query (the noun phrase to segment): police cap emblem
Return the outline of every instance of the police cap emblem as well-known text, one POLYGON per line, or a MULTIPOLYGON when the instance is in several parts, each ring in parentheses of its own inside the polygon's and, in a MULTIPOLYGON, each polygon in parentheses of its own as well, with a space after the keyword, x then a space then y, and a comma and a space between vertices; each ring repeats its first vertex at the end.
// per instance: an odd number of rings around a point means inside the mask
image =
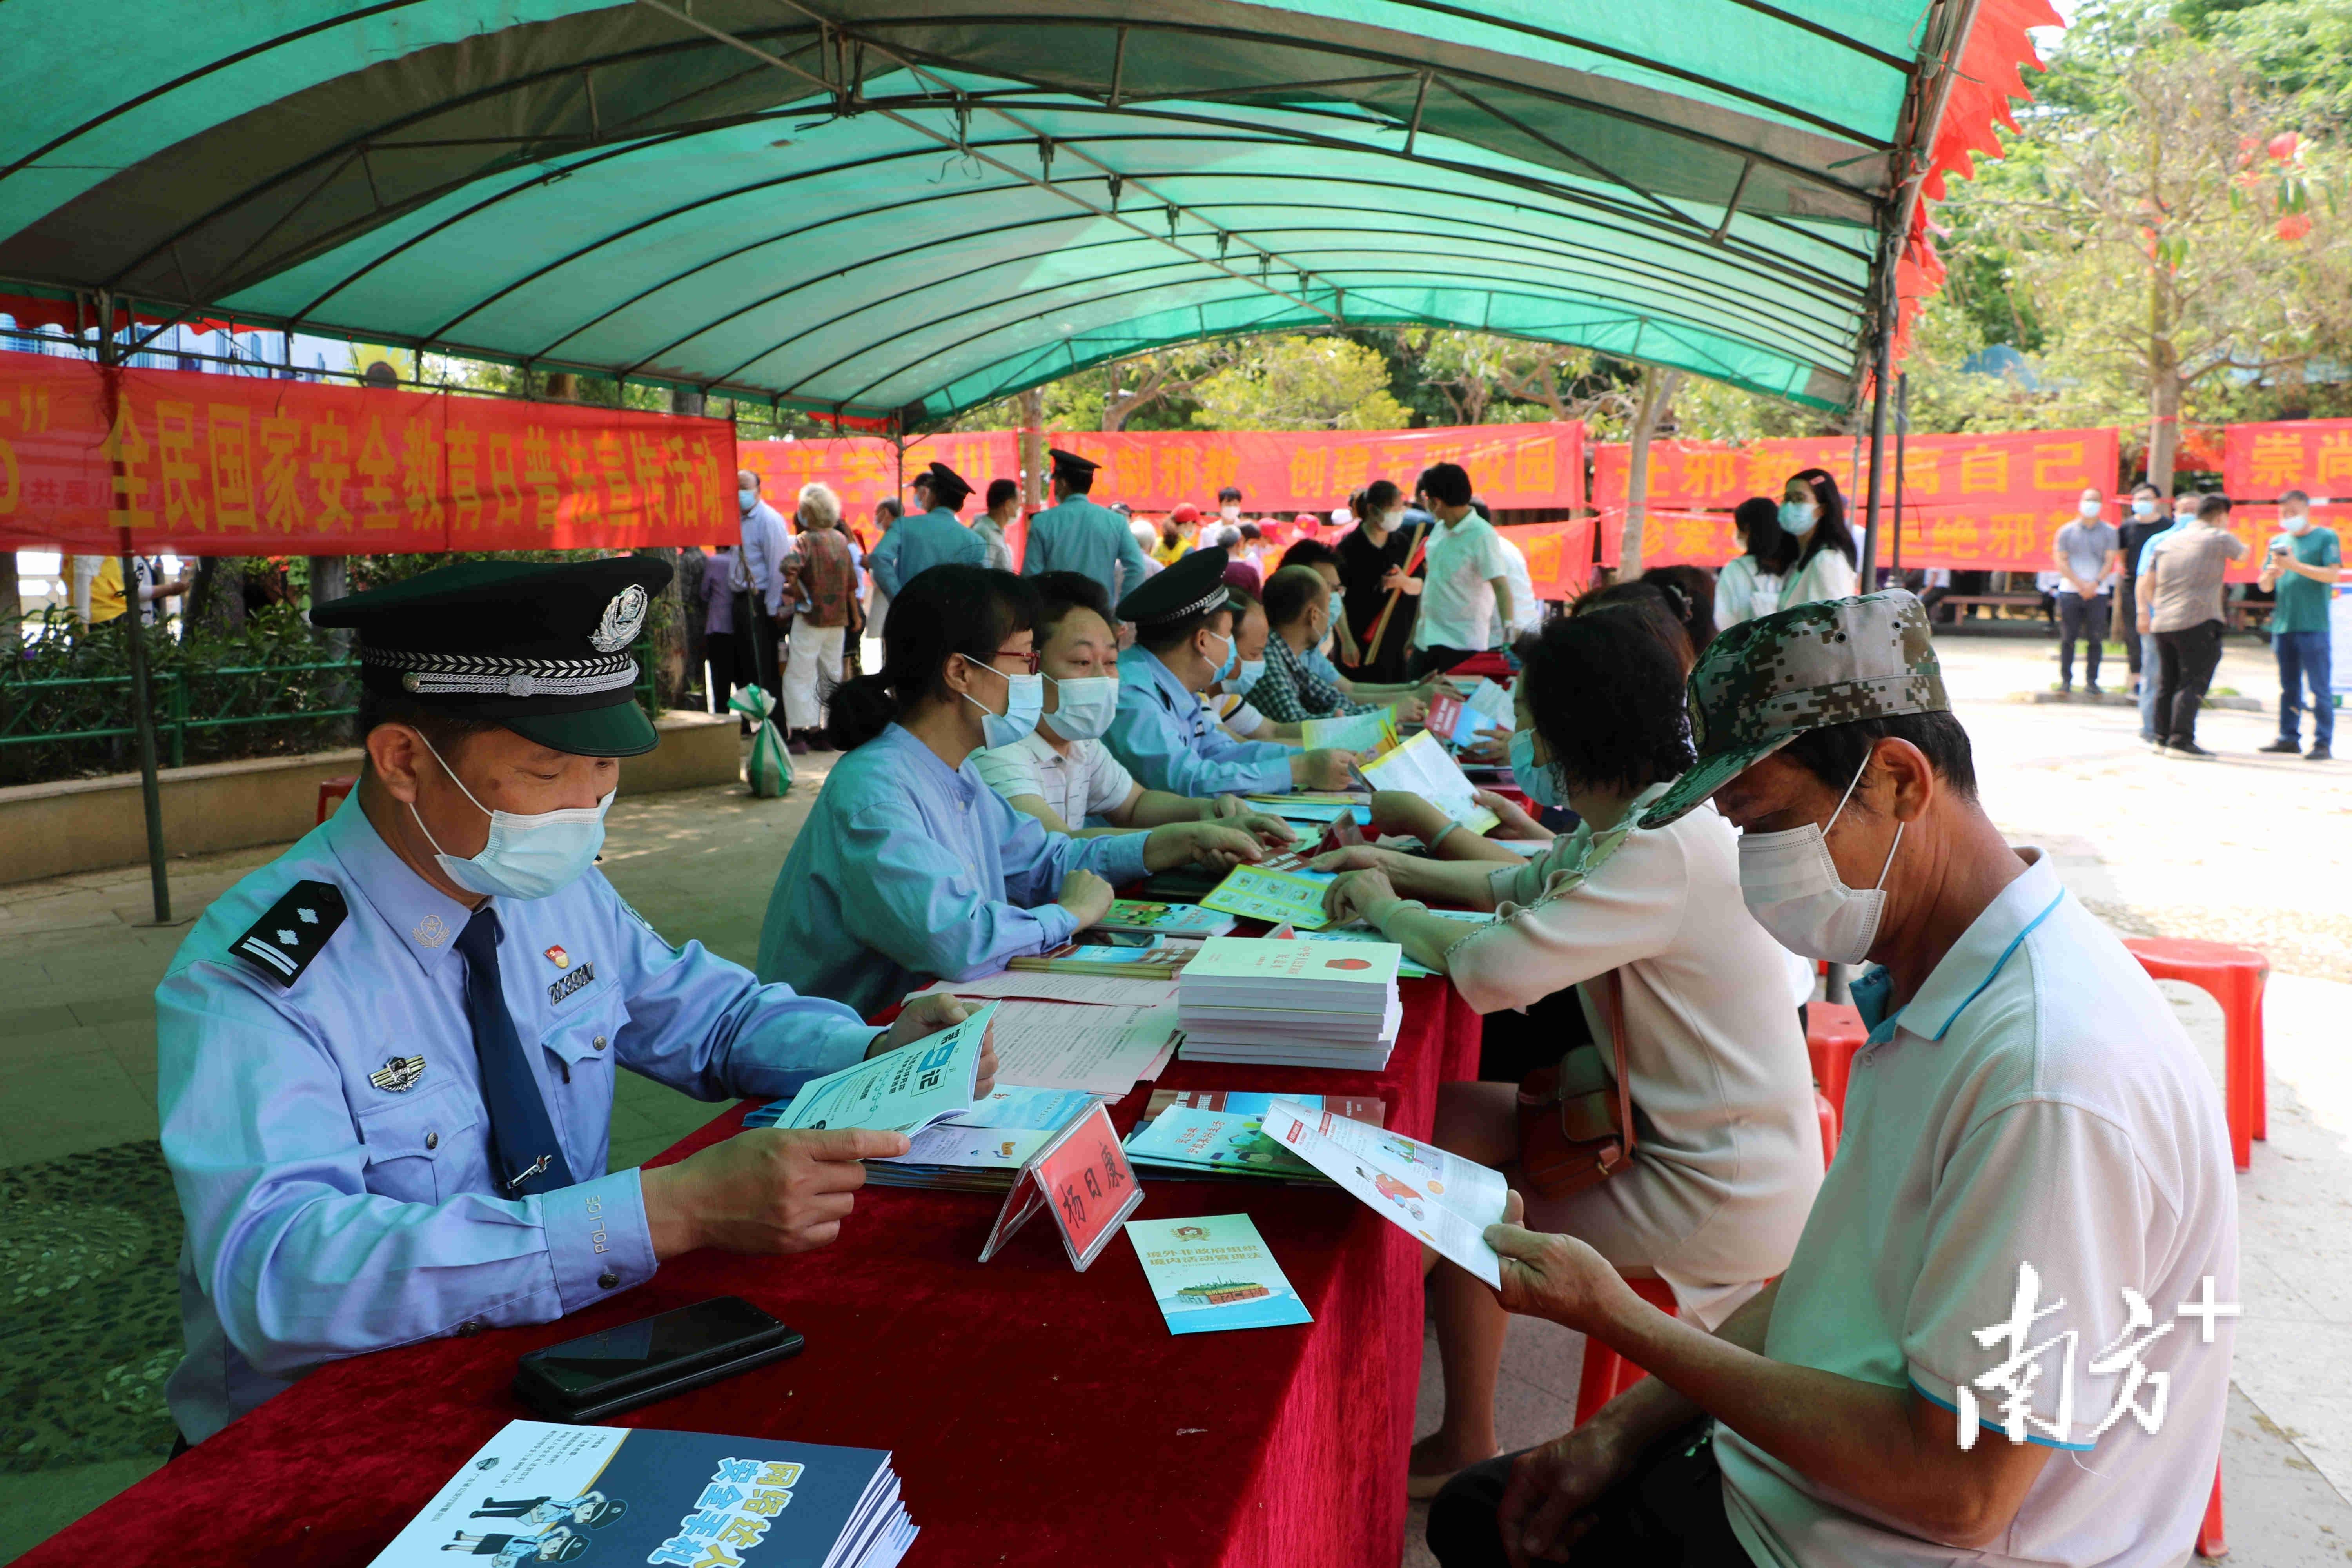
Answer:
POLYGON ((601 652, 614 653, 627 647, 637 636, 646 618, 649 604, 648 595, 643 586, 632 583, 611 600, 604 609, 599 626, 589 637, 592 646, 601 652))

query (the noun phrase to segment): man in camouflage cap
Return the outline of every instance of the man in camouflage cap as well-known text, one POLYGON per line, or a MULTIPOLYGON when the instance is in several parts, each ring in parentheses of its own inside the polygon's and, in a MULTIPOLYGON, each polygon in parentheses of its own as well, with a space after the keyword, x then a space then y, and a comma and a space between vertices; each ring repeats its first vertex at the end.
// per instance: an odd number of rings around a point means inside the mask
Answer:
POLYGON ((1919 601, 1895 592, 1802 605, 1736 626, 1713 639, 1687 684, 1698 761, 1642 820, 1648 828, 1710 801, 1738 828, 1742 899, 1767 931, 1801 955, 1878 964, 1852 987, 1869 1039, 1844 1091, 1839 1147, 1786 1271, 1709 1334, 1646 1305, 1584 1240, 1523 1229, 1517 1199, 1486 1237, 1499 1255, 1502 1304, 1586 1332, 1652 1373, 1567 1436, 1517 1456, 1499 1502, 1459 1476, 1432 1505, 1430 1540, 1446 1566, 1503 1560, 1633 1561, 1657 1552, 1620 1528, 1635 1499, 1668 1489, 1643 1468, 1670 1455, 1683 1563, 1867 1563, 1874 1568, 1942 1568, 1962 1555, 1981 1563, 2179 1563, 2190 1550, 2216 1467, 2228 1397, 2227 1327, 2147 1335, 2137 1304, 2236 1301, 2236 1220, 2228 1142, 2214 1087, 2162 996, 2115 936, 2072 897, 2039 850, 2011 848, 1978 803, 1968 737, 1950 711, 1919 601), (2136 1344, 2132 1373, 2169 1380, 2162 1420, 2124 1418, 2135 1386, 2056 1366, 2004 1364, 2003 1326, 2044 1346, 2136 1344))
POLYGON ((1871 719, 1949 710, 1925 608, 1910 593, 1897 590, 1858 598, 1811 603, 1735 626, 1716 637, 1688 679, 1688 710, 1697 761, 1645 815, 1641 826, 1652 829, 1675 821, 1757 762, 1780 750, 1808 731, 1871 719))

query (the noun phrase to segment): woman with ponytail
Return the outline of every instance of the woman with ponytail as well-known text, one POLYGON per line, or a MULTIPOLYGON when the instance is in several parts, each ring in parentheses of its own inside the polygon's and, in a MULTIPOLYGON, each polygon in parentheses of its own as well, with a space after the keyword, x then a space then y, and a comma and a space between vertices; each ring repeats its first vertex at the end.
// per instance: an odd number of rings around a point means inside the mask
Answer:
POLYGON ((762 979, 789 981, 802 994, 830 996, 869 1015, 936 978, 964 980, 1002 971, 1012 958, 1053 950, 1103 917, 1116 885, 1176 864, 1221 854, 1255 862, 1261 855, 1255 838, 1215 822, 1172 823, 1146 833, 1081 838, 1046 832, 1034 818, 1012 810, 969 763, 975 751, 1015 742, 1035 725, 1043 702, 1034 637, 1038 601, 1022 577, 977 565, 930 567, 904 585, 885 630, 882 670, 845 682, 831 696, 828 742, 841 752, 782 870, 763 921, 758 967, 762 979))

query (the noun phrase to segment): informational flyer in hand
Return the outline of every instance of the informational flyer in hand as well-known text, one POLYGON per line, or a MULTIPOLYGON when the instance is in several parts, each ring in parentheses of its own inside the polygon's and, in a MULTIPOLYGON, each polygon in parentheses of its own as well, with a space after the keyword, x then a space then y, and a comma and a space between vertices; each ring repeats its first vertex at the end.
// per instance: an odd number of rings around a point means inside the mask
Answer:
POLYGON ((1302 741, 1308 749, 1333 749, 1364 752, 1395 745, 1398 741, 1396 707, 1391 705, 1363 713, 1306 720, 1302 726, 1302 741))
POLYGON ((1390 1130, 1370 1127, 1325 1110, 1317 1112, 1287 1100, 1276 1102, 1262 1121, 1265 1134, 1310 1163, 1376 1211, 1492 1288, 1499 1285, 1499 1258, 1484 1238, 1484 1228, 1503 1220, 1508 1186, 1500 1173, 1390 1130))
POLYGON ((890 1453, 766 1438, 517 1421, 509 1423, 464 1466, 374 1560, 371 1568, 446 1568, 466 1561, 499 1568, 551 1563, 743 1564, 824 1564, 845 1568, 887 1568, 901 1560, 918 1532, 903 1506, 890 1453))
POLYGON ((1312 1322, 1312 1317, 1270 1254, 1249 1215, 1233 1215, 1128 1221, 1123 1228, 1135 1247, 1148 1282, 1173 1335, 1312 1322))
POLYGON ((1400 791, 1423 796, 1474 834, 1483 835, 1500 822, 1497 815, 1475 803, 1474 786, 1434 736, 1424 731, 1377 760, 1362 765, 1361 772, 1375 789, 1400 791))
POLYGON ((746 1125, 805 1130, 847 1127, 900 1131, 910 1135, 968 1112, 973 1106, 986 1031, 998 1008, 992 1002, 949 1028, 909 1046, 889 1051, 806 1084, 780 1112, 772 1104, 746 1118, 746 1125))
POLYGON ((1328 922, 1322 900, 1332 877, 1326 873, 1275 870, 1236 865, 1213 891, 1202 900, 1202 907, 1263 921, 1291 923, 1303 929, 1318 929, 1328 922))

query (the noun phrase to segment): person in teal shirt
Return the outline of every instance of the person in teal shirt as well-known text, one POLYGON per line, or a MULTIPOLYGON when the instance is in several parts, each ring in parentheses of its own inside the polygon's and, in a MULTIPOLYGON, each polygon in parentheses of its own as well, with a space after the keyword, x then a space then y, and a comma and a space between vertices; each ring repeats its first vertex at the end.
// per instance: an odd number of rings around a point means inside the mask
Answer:
POLYGON ((895 602, 902 587, 931 567, 941 564, 985 565, 988 552, 986 542, 961 521, 957 510, 972 493, 972 487, 943 464, 932 462, 926 477, 930 502, 929 510, 902 518, 877 545, 867 565, 877 585, 895 602))
POLYGON ((2331 605, 2341 572, 2340 542, 2335 531, 2310 518, 2310 498, 2301 489, 2291 489, 2279 498, 2281 532, 2272 540, 2258 583, 2264 591, 2276 591, 2270 633, 2280 672, 2279 738, 2261 750, 2269 753, 2298 753, 2302 691, 2307 684, 2313 709, 2313 746, 2305 755, 2310 760, 2331 760, 2333 727, 2331 605))
POLYGON ((964 980, 1001 972, 1013 958, 1051 951, 1104 917, 1117 885, 1181 863, 1262 859, 1256 838, 1220 821, 1168 823, 1147 833, 1079 838, 1053 832, 1007 805, 970 762, 982 747, 1011 745, 1029 733, 1041 712, 1043 691, 1034 638, 1039 606, 1034 589, 1012 573, 953 564, 929 568, 895 600, 880 673, 846 681, 832 696, 829 743, 846 754, 833 768, 782 869, 763 921, 757 967, 761 976, 791 976, 799 994, 834 998, 867 1016, 935 979, 964 980))
POLYGON ((1090 500, 1089 492, 1098 464, 1076 454, 1049 447, 1055 505, 1038 511, 1030 523, 1022 570, 1023 576, 1033 578, 1051 571, 1074 571, 1101 584, 1109 602, 1116 605, 1123 593, 1139 586, 1150 571, 1127 518, 1090 500))

